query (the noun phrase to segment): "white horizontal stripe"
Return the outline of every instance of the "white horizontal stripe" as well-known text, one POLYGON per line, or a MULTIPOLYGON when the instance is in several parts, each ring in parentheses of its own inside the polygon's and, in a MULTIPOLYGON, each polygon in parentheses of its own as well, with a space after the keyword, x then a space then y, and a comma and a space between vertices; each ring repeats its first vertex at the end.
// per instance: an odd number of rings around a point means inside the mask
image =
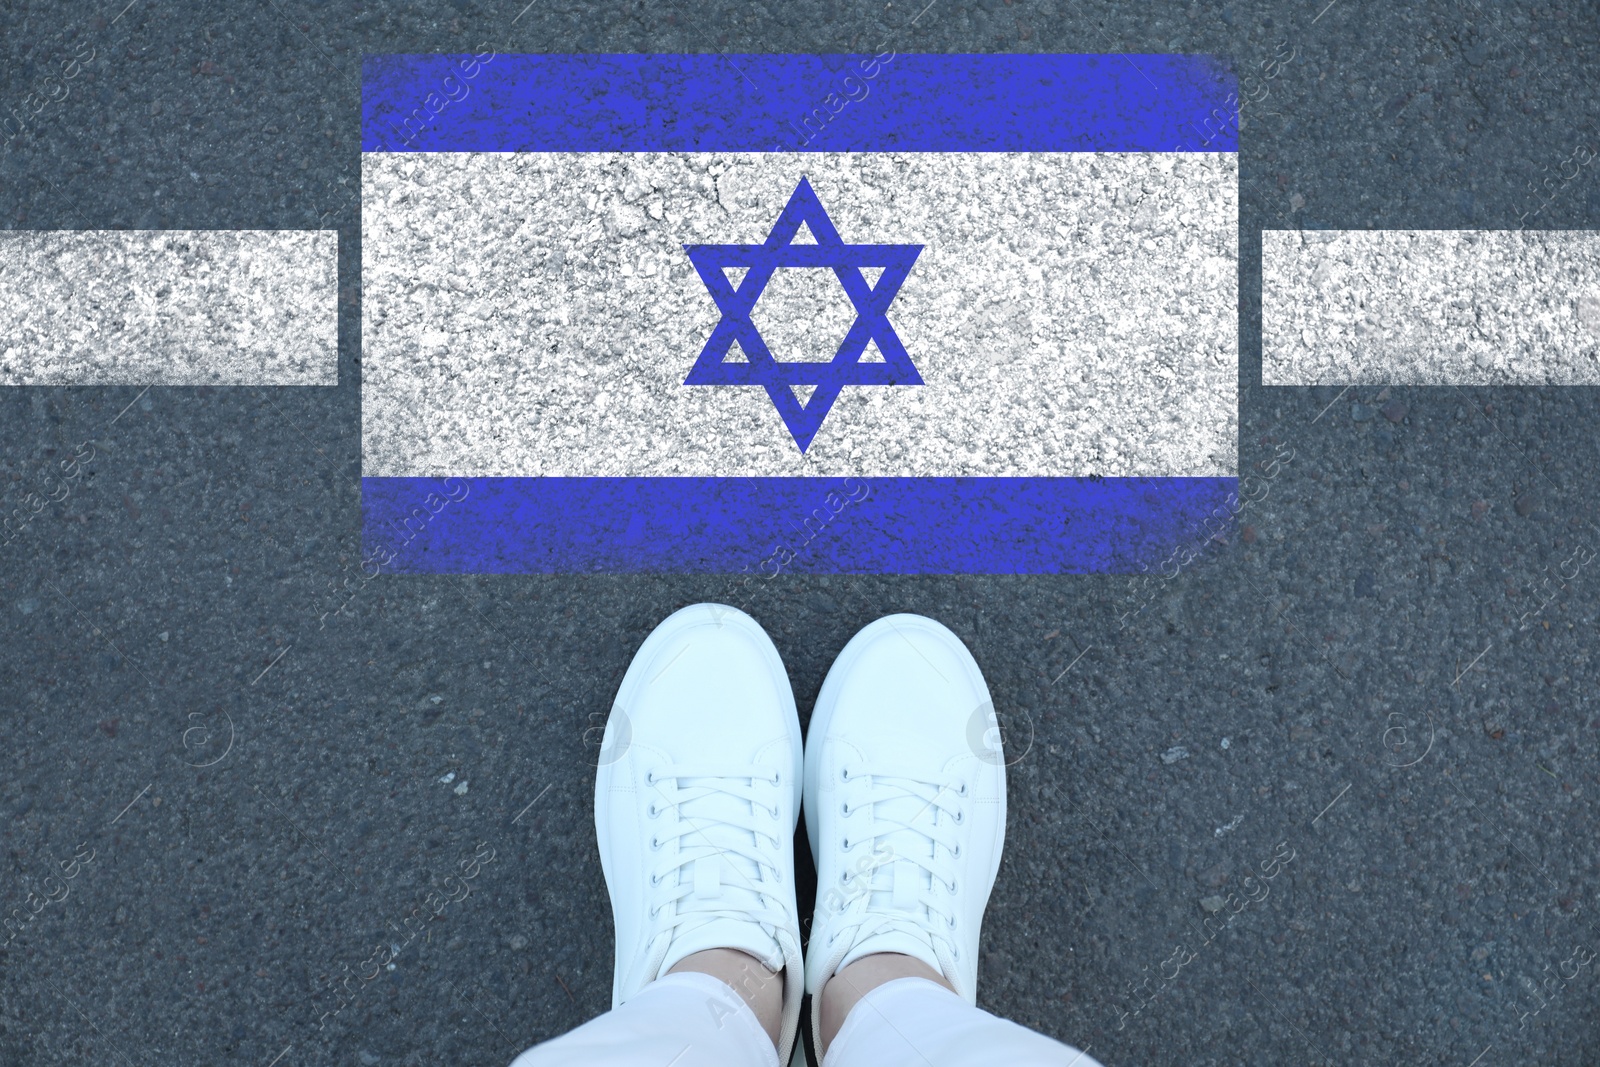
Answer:
MULTIPOLYGON (((1233 154, 371 153, 363 159, 363 451, 366 476, 837 476, 1233 475, 1236 467, 1237 167, 1233 154), (925 246, 887 314, 926 385, 847 387, 803 456, 761 388, 682 385, 720 316, 682 247, 688 243, 762 243, 802 176, 807 177, 846 243, 915 243, 925 246)), ((854 316, 831 273, 780 269, 752 315, 779 360, 831 355, 854 316)))
POLYGON ((337 233, 333 231, 170 231, 0 231, 0 385, 335 385, 337 381, 337 233))
POLYGON ((1263 383, 1267 385, 1369 384, 1600 384, 1600 233, 1589 231, 1265 231, 1262 236, 1263 383))

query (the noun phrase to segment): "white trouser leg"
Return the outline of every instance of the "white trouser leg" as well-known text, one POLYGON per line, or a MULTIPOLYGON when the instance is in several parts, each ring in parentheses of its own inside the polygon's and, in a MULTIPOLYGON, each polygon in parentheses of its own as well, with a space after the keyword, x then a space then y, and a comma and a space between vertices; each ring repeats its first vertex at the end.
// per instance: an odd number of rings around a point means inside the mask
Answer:
POLYGON ((850 1012, 824 1059, 823 1067, 990 1067, 999 1063, 1011 1067, 1101 1067, 1094 1059, 1075 1049, 968 1004, 954 993, 931 981, 919 978, 902 978, 882 984, 865 995, 850 1012))
POLYGON ((780 1067, 774 1046, 753 1011, 730 986, 712 976, 695 972, 679 972, 662 976, 618 1007, 561 1036, 524 1051, 511 1067, 668 1067, 780 1067))

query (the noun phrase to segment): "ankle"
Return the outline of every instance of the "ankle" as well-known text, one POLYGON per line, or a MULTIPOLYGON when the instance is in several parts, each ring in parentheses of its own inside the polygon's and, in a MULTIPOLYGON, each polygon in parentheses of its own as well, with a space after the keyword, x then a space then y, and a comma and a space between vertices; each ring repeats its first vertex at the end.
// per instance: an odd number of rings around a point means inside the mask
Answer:
POLYGON ((898 953, 875 953, 864 956, 838 971, 825 983, 821 992, 820 1038, 821 1046, 816 1052, 822 1056, 842 1027, 851 1010, 872 990, 888 982, 907 977, 924 978, 954 992, 952 985, 937 971, 915 957, 898 953))
POLYGON ((711 949, 690 954, 669 969, 668 973, 691 971, 707 974, 730 986, 751 1009, 776 1048, 779 1042, 782 1028, 783 996, 785 975, 782 970, 773 972, 754 956, 736 949, 711 949))

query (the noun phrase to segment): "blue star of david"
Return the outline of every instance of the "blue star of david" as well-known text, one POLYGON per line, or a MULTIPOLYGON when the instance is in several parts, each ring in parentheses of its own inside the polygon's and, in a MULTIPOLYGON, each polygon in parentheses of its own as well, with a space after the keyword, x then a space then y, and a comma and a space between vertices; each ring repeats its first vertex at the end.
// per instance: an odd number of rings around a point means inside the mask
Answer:
POLYGON ((803 454, 844 387, 848 385, 921 385, 923 381, 886 315, 923 245, 845 244, 807 180, 803 177, 762 245, 684 245, 686 251, 722 315, 685 381, 684 385, 758 385, 763 387, 803 454), (776 270, 785 267, 831 267, 856 310, 856 319, 829 363, 776 361, 751 320, 751 312, 776 270), (791 243, 802 222, 810 229, 816 244, 791 243), (869 342, 875 342, 884 362, 860 362, 869 342), (749 268, 736 289, 724 269, 732 266, 749 268), (864 267, 883 267, 876 285, 869 285, 860 271, 864 267), (735 340, 745 354, 747 362, 726 362, 735 340), (795 385, 816 387, 803 405, 794 391, 795 385))

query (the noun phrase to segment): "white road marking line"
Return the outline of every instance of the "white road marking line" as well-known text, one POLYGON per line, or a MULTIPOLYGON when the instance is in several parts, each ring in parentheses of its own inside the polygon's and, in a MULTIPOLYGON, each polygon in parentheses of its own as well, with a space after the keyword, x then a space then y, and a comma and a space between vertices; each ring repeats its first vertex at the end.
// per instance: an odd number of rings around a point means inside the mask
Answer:
POLYGON ((337 385, 338 232, 331 230, 0 231, 0 386, 82 385, 337 385))
POLYGON ((1262 383, 1269 386, 1356 384, 1474 385, 1600 385, 1600 365, 1591 356, 1600 340, 1600 231, 1497 230, 1267 230, 1262 233, 1262 383))

